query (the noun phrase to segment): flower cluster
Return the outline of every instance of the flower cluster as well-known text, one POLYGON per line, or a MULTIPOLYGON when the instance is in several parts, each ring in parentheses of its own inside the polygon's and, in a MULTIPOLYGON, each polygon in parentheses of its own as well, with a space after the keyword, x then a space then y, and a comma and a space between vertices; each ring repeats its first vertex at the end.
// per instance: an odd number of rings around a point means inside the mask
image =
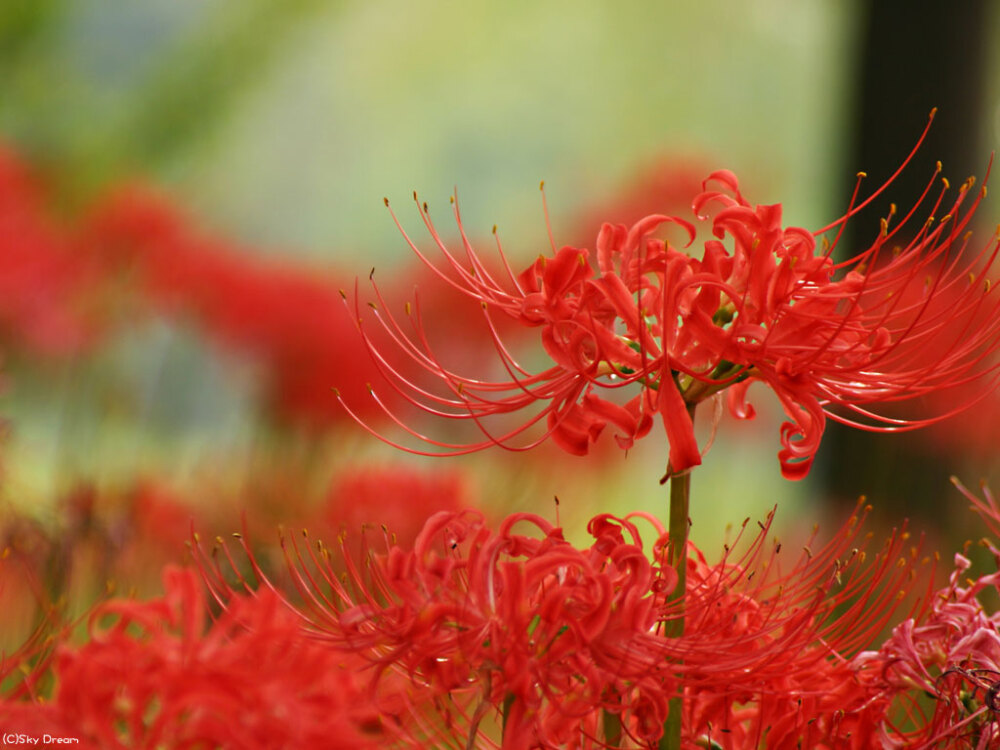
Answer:
MULTIPOLYGON (((1000 573, 964 580, 970 563, 960 554, 948 585, 935 592, 933 566, 904 529, 873 549, 860 507, 825 544, 812 536, 793 557, 770 534, 773 513, 756 528, 746 521, 716 563, 691 546, 687 562, 687 596, 676 598, 677 572, 669 566, 668 536, 653 518, 597 516, 590 522, 591 545, 578 547, 565 541, 561 529, 534 515, 514 514, 494 527, 470 510, 432 514, 412 545, 397 543, 388 532, 356 554, 342 536, 340 555, 324 545, 285 540, 288 576, 269 577, 241 537, 242 555, 233 555, 219 538, 211 554, 194 538, 199 570, 167 569, 164 596, 145 602, 119 598, 98 606, 90 616, 86 642, 74 645, 69 626, 39 633, 1 665, 6 693, 0 700, 0 718, 18 731, 79 737, 89 747, 358 747, 647 748, 657 746, 675 704, 681 716, 681 748, 991 747, 998 735, 1000 668, 999 616, 983 603, 983 593, 1000 591, 1000 573), (901 606, 908 610, 884 643, 881 636, 901 606), (653 544, 643 542, 639 522, 653 530, 653 544)), ((1000 509, 987 489, 984 500, 967 493, 995 538, 1000 530, 1000 509)))
MULTIPOLYGON (((771 516, 752 539, 745 539, 748 522, 718 562, 710 563, 693 547, 687 567, 687 597, 673 597, 679 576, 666 562, 668 537, 655 520, 644 516, 657 538, 644 547, 635 517, 620 519, 601 514, 590 521, 591 547, 577 548, 565 541, 561 530, 535 515, 514 514, 492 531, 475 512, 441 512, 430 517, 412 547, 387 540, 382 551, 366 545, 359 559, 351 556, 342 537, 343 559, 321 544, 305 549, 293 541, 286 544, 296 592, 286 599, 300 615, 303 632, 370 662, 371 693, 390 692, 406 705, 392 704, 400 746, 489 746, 501 731, 504 747, 650 747, 660 740, 672 697, 683 695, 684 736, 691 747, 782 747, 802 740, 814 747, 838 747, 837 738, 878 736, 891 701, 851 661, 883 631, 924 565, 905 531, 892 535, 881 549, 869 552, 858 512, 824 545, 811 539, 794 560, 783 560, 781 545, 770 538, 771 516)), ((199 554, 206 581, 222 603, 246 589, 280 590, 255 562, 244 544, 254 577, 244 577, 240 561, 224 549, 199 554)), ((920 617, 919 599, 909 614, 920 617)))
POLYGON ((462 237, 462 251, 449 250, 418 201, 419 212, 445 262, 440 267, 400 229, 411 249, 453 289, 480 302, 506 376, 495 381, 461 375, 448 368, 429 346, 418 309, 406 308, 407 322, 393 316, 376 286, 375 316, 405 353, 437 377, 444 390, 430 391, 396 369, 360 322, 374 358, 397 391, 430 414, 475 422, 486 438, 466 444, 435 440, 403 425, 411 435, 436 445, 439 453, 463 453, 495 445, 520 451, 550 436, 570 453, 584 454, 606 427, 624 449, 649 432, 655 415, 662 419, 670 445, 670 470, 680 473, 701 462, 691 419, 695 405, 727 389, 729 408, 739 418, 754 416, 745 396, 752 382, 763 382, 778 396, 788 420, 781 427, 780 465, 786 478, 801 478, 808 472, 828 418, 864 429, 892 431, 925 425, 975 403, 997 380, 997 366, 989 357, 1000 345, 1000 303, 987 275, 1000 245, 996 236, 977 251, 967 252, 969 222, 984 193, 966 181, 946 205, 947 179, 936 199, 930 196, 933 180, 921 199, 897 224, 885 219, 874 244, 851 260, 838 263, 831 257, 836 241, 818 246, 816 237, 843 224, 889 185, 856 205, 857 188, 847 215, 816 232, 782 225, 782 205, 753 206, 742 196, 736 176, 725 170, 712 173, 692 200, 694 219, 710 229, 699 258, 656 236, 665 224, 679 228, 689 249, 700 235, 696 225, 682 217, 653 214, 629 226, 604 224, 592 250, 564 245, 516 275, 499 246, 502 271, 491 271, 466 239, 456 201, 454 212, 462 237), (496 313, 537 329, 552 366, 535 373, 521 366, 497 334, 496 313), (963 388, 943 415, 910 420, 895 417, 885 405, 948 387, 963 388), (514 426, 496 429, 490 418, 527 410, 529 417, 514 426), (545 434, 526 443, 516 440, 540 421, 545 434), (637 385, 636 395, 617 399, 614 392, 637 385), (931 215, 915 230, 916 214, 922 207, 931 215), (940 354, 932 363, 923 356, 930 349, 940 354), (910 231, 911 240, 896 245, 910 231))

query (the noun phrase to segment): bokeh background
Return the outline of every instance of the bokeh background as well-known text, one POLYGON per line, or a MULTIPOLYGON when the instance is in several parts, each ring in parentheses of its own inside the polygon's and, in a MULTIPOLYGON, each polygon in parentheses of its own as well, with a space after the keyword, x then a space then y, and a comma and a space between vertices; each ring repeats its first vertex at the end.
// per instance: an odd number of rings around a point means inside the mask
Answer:
MULTIPOLYGON (((1000 13, 987 1, 919 11, 899 2, 768 0, 688 3, 530 2, 487 3, 289 0, 9 0, 0 5, 0 131, 4 152, 0 194, 0 316, 5 384, 0 409, 6 420, 0 507, 7 553, 37 574, 21 588, 8 584, 3 595, 91 598, 106 585, 155 590, 161 560, 181 556, 192 523, 209 535, 245 526, 270 539, 277 525, 309 524, 328 536, 363 522, 405 527, 414 512, 471 503, 495 515, 524 508, 560 517, 574 539, 593 512, 664 511, 665 440, 656 432, 627 456, 609 449, 583 461, 543 450, 534 457, 491 452, 454 460, 410 457, 371 439, 338 408, 330 387, 358 391, 371 369, 338 296, 371 270, 401 305, 418 281, 448 356, 481 365, 486 340, 426 284, 383 204, 386 196, 417 241, 429 242, 409 197, 416 188, 447 239, 456 237, 447 198, 458 189, 465 228, 488 249, 494 223, 514 264, 526 264, 549 247, 538 184, 543 178, 556 241, 588 244, 603 219, 624 221, 654 211, 685 213, 702 177, 718 167, 735 170, 752 202, 784 204, 786 224, 820 227, 843 213, 858 169, 879 185, 915 144, 932 106, 940 107, 935 127, 910 172, 922 184, 939 158, 954 183, 983 170, 1000 140, 1000 47, 1000 13)), ((795 485, 781 480, 776 457, 780 417, 761 391, 762 416, 752 425, 726 421, 693 486, 692 538, 707 551, 721 547, 726 526, 779 507, 779 524, 812 526, 867 493, 886 523, 914 514, 940 528, 965 513, 946 479, 956 473, 969 484, 996 474, 997 399, 951 426, 905 439, 831 431, 811 478, 795 485)), ((862 247, 878 228, 877 212, 858 219, 846 247, 862 247)), ((1000 216, 994 199, 979 213, 987 235, 1000 216)), ((906 179, 893 198, 906 205, 906 179)))

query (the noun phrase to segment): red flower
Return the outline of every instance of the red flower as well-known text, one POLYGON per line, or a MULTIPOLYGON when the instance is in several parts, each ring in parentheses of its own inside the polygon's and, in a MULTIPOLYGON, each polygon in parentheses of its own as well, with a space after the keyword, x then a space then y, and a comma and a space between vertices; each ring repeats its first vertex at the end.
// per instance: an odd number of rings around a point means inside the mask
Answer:
MULTIPOLYGON (((409 683, 410 719, 399 726, 404 745, 423 747, 438 740, 452 746, 459 735, 472 739, 502 713, 505 747, 597 747, 587 737, 599 728, 603 709, 620 716, 624 731, 649 743, 660 735, 674 681, 655 629, 658 607, 677 581, 674 570, 649 562, 633 523, 600 515, 589 524, 595 541, 589 549, 576 549, 562 539, 561 531, 537 516, 518 514, 507 518, 495 533, 486 528, 479 513, 463 512, 431 515, 411 550, 390 544, 385 554, 363 556, 360 565, 347 558, 349 578, 342 583, 325 553, 312 556, 317 568, 303 567, 297 577, 305 604, 301 612, 309 631, 327 632, 337 648, 359 654, 373 663, 373 690, 384 684, 409 683), (515 527, 528 527, 534 534, 518 533, 515 527)), ((229 590, 220 571, 207 576, 225 601, 229 590)))
POLYGON ((94 208, 85 231, 86 241, 112 272, 130 271, 142 310, 151 309, 157 312, 191 317, 208 336, 255 358, 263 368, 270 405, 279 416, 299 425, 324 428, 343 419, 343 413, 330 389, 337 384, 346 398, 364 413, 368 401, 365 383, 377 374, 355 337, 351 319, 341 304, 340 283, 334 278, 283 262, 254 259, 248 250, 202 230, 165 198, 148 189, 133 187, 119 189, 94 208))
MULTIPOLYGON (((365 527, 389 529, 399 545, 411 547, 429 515, 441 511, 457 511, 474 507, 473 495, 464 476, 456 471, 443 471, 427 474, 401 464, 376 467, 349 469, 338 473, 332 481, 322 513, 326 526, 338 532, 345 531, 351 532, 365 527)), ((361 552, 354 534, 348 533, 345 542, 351 546, 352 557, 361 552)))
MULTIPOLYGON (((869 748, 880 732, 889 700, 854 667, 851 659, 882 632, 913 586, 921 563, 917 548, 909 548, 909 534, 897 531, 875 552, 865 549, 872 535, 863 535, 861 509, 821 548, 811 539, 794 560, 782 560, 782 544, 768 540, 770 518, 742 555, 727 547, 722 561, 710 566, 696 549, 688 559, 685 633, 675 646, 684 670, 685 697, 684 730, 692 743, 712 741, 725 750, 753 747, 869 748)), ((920 599, 912 611, 920 611, 920 599)))
POLYGON ((99 331, 99 321, 93 308, 93 288, 96 284, 94 269, 74 253, 73 238, 45 209, 44 193, 28 168, 12 153, 0 145, 0 330, 7 345, 48 356, 78 354, 94 342, 99 331))
POLYGON ((352 657, 326 644, 318 644, 299 629, 297 619, 268 591, 256 597, 232 597, 225 612, 205 631, 207 608, 203 590, 194 572, 174 569, 165 573, 165 597, 145 603, 120 600, 100 606, 91 617, 90 641, 80 647, 62 646, 54 668, 58 689, 48 708, 71 733, 104 748, 177 748, 201 746, 255 748, 291 747, 346 748, 382 748, 379 719, 352 669, 352 657))
POLYGON ((789 419, 781 427, 781 467, 787 478, 802 478, 810 467, 828 417, 867 430, 893 431, 926 425, 974 403, 998 380, 998 366, 990 357, 1000 345, 1000 303, 986 276, 1000 246, 996 237, 978 252, 966 255, 967 226, 983 192, 964 205, 973 192, 968 181, 938 222, 948 184, 931 204, 930 217, 906 246, 889 253, 890 244, 910 223, 927 194, 893 229, 886 220, 875 243, 852 262, 834 263, 831 246, 817 250, 815 236, 840 226, 887 187, 888 183, 837 221, 815 233, 781 224, 781 206, 750 206, 730 171, 712 173, 692 203, 697 219, 708 221, 707 209, 716 209, 701 258, 691 257, 652 235, 666 222, 681 227, 692 245, 698 230, 685 219, 654 214, 629 227, 604 225, 595 242, 596 259, 584 248, 562 247, 515 276, 501 250, 504 272, 490 273, 465 237, 456 203, 455 216, 463 238, 461 255, 453 252, 440 239, 423 206, 419 212, 445 261, 441 269, 403 233, 412 250, 452 288, 481 302, 489 334, 495 341, 505 375, 500 381, 462 376, 449 369, 429 346, 418 308, 407 307, 405 322, 393 316, 376 288, 375 316, 404 353, 437 377, 444 390, 430 391, 394 367, 357 317, 373 357, 398 392, 428 413, 474 422, 486 439, 464 444, 431 439, 398 421, 410 434, 454 455, 495 445, 522 451, 550 436, 569 452, 583 454, 609 424, 624 449, 647 433, 656 414, 662 418, 670 444, 670 466, 676 473, 701 463, 690 414, 696 404, 728 388, 730 409, 740 418, 754 415, 744 398, 752 381, 763 381, 777 394, 789 419), (534 374, 520 365, 497 335, 496 312, 536 328, 553 365, 534 374), (961 399, 935 418, 905 419, 870 408, 961 385, 961 399), (527 410, 528 416, 515 426, 496 429, 490 419, 527 410), (543 419, 547 428, 540 437, 518 444, 515 440, 543 419), (929 347, 937 347, 942 356, 932 364, 918 358, 929 347), (618 401, 612 394, 635 384, 639 393, 618 401), (946 295, 953 304, 945 309, 935 303, 946 295))

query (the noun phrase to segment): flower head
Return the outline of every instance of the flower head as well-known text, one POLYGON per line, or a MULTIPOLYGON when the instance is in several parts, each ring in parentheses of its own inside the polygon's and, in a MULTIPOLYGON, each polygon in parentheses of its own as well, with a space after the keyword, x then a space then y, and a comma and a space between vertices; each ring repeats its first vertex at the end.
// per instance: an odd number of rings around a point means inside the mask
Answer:
POLYGON ((418 210, 445 262, 439 266, 400 229, 413 251, 451 288, 481 303, 488 333, 494 340, 505 376, 494 381, 451 371, 430 348, 417 305, 406 307, 405 320, 393 315, 376 286, 375 317, 403 352, 439 379, 441 390, 432 390, 406 376, 371 339, 356 303, 355 313, 374 359, 396 391, 429 414, 473 422, 486 437, 468 444, 433 439, 396 420, 411 435, 434 445, 437 453, 463 453, 494 445, 521 451, 550 436, 570 453, 583 454, 609 426, 624 449, 646 434, 659 414, 670 442, 670 468, 676 473, 701 463, 691 417, 695 405, 727 389, 730 409, 738 418, 754 415, 745 395, 752 382, 763 382, 777 394, 788 420, 781 427, 781 468, 786 477, 799 478, 808 473, 828 417, 863 429, 891 431, 922 426, 976 402, 998 379, 998 366, 991 357, 1000 344, 1000 301, 987 276, 1000 242, 996 236, 977 251, 968 252, 968 224, 983 194, 966 181, 950 204, 945 203, 948 181, 934 199, 930 189, 897 224, 885 219, 875 243, 853 260, 837 264, 831 256, 836 242, 817 245, 816 236, 837 229, 889 186, 888 182, 862 202, 853 201, 845 216, 816 232, 782 225, 782 205, 754 206, 743 197, 735 175, 725 170, 711 173, 692 202, 695 220, 710 229, 699 257, 686 252, 700 236, 696 224, 681 217, 653 214, 630 226, 604 224, 591 249, 564 246, 542 256, 520 274, 514 273, 497 241, 502 271, 490 271, 466 238, 456 200, 453 209, 462 236, 461 252, 453 252, 441 239, 420 201, 418 210), (534 372, 520 364, 497 334, 497 314, 537 329, 551 365, 534 372), (918 419, 897 417, 884 407, 948 386, 961 386, 963 395, 942 414, 918 419), (925 206, 931 215, 904 247, 892 246, 925 206), (685 237, 682 249, 658 237, 659 230, 672 224, 685 237), (492 420, 513 413, 528 415, 511 427, 492 420), (540 436, 518 441, 534 424, 546 427, 540 436), (941 354, 933 363, 922 356, 930 347, 941 354))
MULTIPOLYGON (((388 544, 385 553, 364 555, 359 562, 347 558, 348 574, 343 583, 325 554, 317 555, 296 574, 304 604, 299 607, 305 629, 324 634, 335 646, 371 661, 373 688, 408 683, 410 721, 400 724, 401 741, 411 747, 454 738, 456 731, 472 739, 489 735, 485 728, 502 715, 505 747, 596 747, 587 738, 599 729, 603 710, 618 716, 623 731, 648 743, 660 736, 675 678, 655 629, 661 604, 678 580, 673 569, 650 561, 633 522, 600 515, 590 522, 593 546, 580 550, 563 540, 561 530, 535 515, 514 514, 492 531, 477 512, 439 512, 429 518, 412 548, 388 544)), ((220 570, 206 576, 224 601, 229 589, 220 570)))

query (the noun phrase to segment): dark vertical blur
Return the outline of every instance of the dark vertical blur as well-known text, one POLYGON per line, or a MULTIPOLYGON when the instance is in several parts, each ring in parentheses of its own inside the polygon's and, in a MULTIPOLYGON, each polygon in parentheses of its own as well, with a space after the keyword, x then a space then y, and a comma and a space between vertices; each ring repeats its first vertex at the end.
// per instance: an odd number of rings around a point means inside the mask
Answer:
MULTIPOLYGON (((851 222, 840 248, 844 255, 866 248, 877 235, 880 217, 888 215, 890 201, 896 203, 901 211, 913 205, 933 173, 935 161, 940 160, 954 190, 968 175, 982 176, 989 155, 983 148, 986 48, 992 6, 989 0, 913 2, 909 0, 867 0, 859 3, 858 51, 853 89, 852 139, 847 150, 849 163, 844 173, 853 179, 841 189, 849 197, 855 172, 866 171, 868 191, 882 184, 902 162, 926 124, 930 110, 937 108, 934 124, 919 153, 888 192, 851 222)), ((834 497, 851 499, 865 493, 886 511, 896 510, 909 515, 931 515, 949 490, 948 477, 960 469, 951 460, 938 455, 914 433, 892 435, 867 433, 831 424, 823 440, 821 477, 834 497)))

